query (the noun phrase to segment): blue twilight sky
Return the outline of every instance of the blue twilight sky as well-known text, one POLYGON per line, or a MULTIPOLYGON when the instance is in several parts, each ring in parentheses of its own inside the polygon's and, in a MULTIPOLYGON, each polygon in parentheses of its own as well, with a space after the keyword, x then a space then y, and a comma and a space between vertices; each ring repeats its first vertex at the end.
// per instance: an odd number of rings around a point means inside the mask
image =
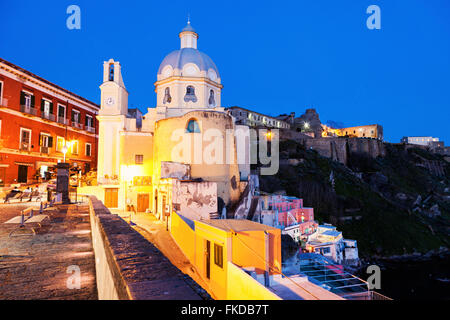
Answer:
POLYGON ((86 1, 76 0, 40 1, 0 0, 0 56, 53 82, 99 104, 103 61, 113 58, 121 62, 125 85, 130 93, 129 104, 142 110, 155 106, 154 84, 159 65, 165 55, 179 47, 178 33, 185 25, 189 12, 192 25, 199 34, 198 48, 209 55, 218 66, 224 86, 222 97, 222 106, 237 105, 272 115, 294 111, 300 116, 306 108, 315 107, 322 121, 332 120, 349 126, 378 123, 383 125, 386 140, 397 143, 403 135, 430 135, 438 137, 450 144, 450 0, 297 0, 288 2, 280 1, 131 1, 86 1), (81 7, 81 30, 69 30, 66 26, 66 9, 71 3, 81 7), (381 7, 381 30, 369 30, 366 26, 366 9, 371 3, 381 7))

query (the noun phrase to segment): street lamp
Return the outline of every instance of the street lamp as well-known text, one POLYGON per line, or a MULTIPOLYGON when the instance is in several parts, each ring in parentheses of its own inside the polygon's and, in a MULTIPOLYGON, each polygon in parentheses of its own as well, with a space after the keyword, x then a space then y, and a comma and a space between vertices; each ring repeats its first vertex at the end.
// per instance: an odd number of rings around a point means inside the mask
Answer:
POLYGON ((61 150, 64 156, 64 164, 66 161, 66 154, 68 150, 67 145, 65 145, 61 148, 63 149, 61 150))

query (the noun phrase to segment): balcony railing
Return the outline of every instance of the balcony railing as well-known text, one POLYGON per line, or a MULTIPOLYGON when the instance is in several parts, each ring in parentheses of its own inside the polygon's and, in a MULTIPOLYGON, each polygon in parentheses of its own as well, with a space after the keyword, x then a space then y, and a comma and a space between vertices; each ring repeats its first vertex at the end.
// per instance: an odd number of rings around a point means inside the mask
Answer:
POLYGON ((30 106, 22 105, 21 104, 20 109, 21 112, 33 115, 37 115, 37 109, 30 106))
POLYGON ((29 143, 23 142, 21 142, 20 146, 20 150, 23 151, 29 151, 29 145, 30 147, 29 143))
POLYGON ((44 154, 49 154, 49 147, 45 146, 41 146, 40 148, 40 152, 44 154))
POLYGON ((5 107, 9 106, 8 105, 8 99, 4 98, 0 99, 0 106, 5 107))
POLYGON ((83 129, 83 125, 80 123, 73 121, 72 122, 72 127, 79 129, 83 129))
POLYGON ((66 118, 64 117, 57 117, 57 122, 61 124, 67 124, 68 122, 66 118))
POLYGON ((88 126, 85 127, 86 131, 87 131, 91 133, 94 133, 95 132, 95 128, 88 126))
POLYGON ((48 113, 46 113, 42 112, 41 114, 41 118, 43 119, 52 120, 50 121, 55 121, 55 115, 48 113))

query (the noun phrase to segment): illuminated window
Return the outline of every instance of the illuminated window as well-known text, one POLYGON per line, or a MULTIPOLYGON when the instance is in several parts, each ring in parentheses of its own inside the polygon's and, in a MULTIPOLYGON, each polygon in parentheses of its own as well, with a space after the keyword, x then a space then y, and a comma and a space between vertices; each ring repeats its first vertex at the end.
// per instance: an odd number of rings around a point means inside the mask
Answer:
POLYGON ((78 140, 77 142, 76 140, 72 142, 72 151, 71 149, 72 154, 78 154, 78 140))
POLYGON ((135 164, 143 164, 143 155, 135 155, 135 164))
POLYGON ((56 151, 62 152, 62 149, 64 145, 64 138, 59 136, 57 136, 56 151))
POLYGON ((190 119, 186 128, 186 132, 191 133, 200 133, 200 131, 198 123, 196 120, 190 119))
POLYGON ((214 263, 218 266, 222 268, 223 268, 223 246, 217 245, 218 244, 214 244, 214 263))

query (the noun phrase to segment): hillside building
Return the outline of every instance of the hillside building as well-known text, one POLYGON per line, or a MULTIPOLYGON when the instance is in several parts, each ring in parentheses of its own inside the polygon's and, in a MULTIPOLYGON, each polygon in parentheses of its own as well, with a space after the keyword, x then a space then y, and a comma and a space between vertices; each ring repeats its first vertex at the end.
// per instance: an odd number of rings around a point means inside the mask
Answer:
POLYGON ((377 124, 351 127, 343 128, 332 128, 326 125, 322 124, 322 137, 339 137, 362 138, 370 138, 374 139, 383 140, 383 127, 377 124))
POLYGON ((232 106, 225 109, 230 115, 234 117, 236 124, 249 126, 250 127, 262 127, 278 129, 289 129, 291 125, 290 124, 290 120, 283 117, 283 120, 277 117, 273 117, 247 109, 240 107, 236 106, 232 106))

